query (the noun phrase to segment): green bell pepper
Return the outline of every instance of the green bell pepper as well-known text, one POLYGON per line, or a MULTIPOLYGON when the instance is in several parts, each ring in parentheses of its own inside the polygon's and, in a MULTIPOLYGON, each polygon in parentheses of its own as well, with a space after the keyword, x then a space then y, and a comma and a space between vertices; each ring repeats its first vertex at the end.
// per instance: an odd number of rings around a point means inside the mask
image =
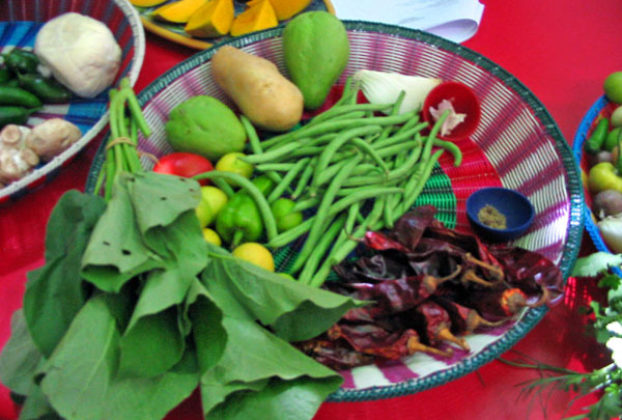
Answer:
MULTIPOLYGON (((264 230, 262 218, 258 208, 252 197, 242 190, 235 193, 223 207, 216 218, 216 230, 223 240, 233 248, 244 242, 251 242, 256 241, 261 238, 264 230)), ((264 195, 267 194, 274 184, 270 179, 264 176, 260 176, 251 181, 264 195)))

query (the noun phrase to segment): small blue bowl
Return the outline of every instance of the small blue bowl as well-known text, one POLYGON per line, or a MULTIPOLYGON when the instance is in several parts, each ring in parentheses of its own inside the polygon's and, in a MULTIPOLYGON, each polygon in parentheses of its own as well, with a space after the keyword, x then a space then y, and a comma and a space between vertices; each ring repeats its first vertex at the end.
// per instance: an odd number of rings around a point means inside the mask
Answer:
POLYGON ((522 194, 517 191, 511 189, 499 187, 486 187, 478 190, 470 195, 466 202, 466 207, 467 215, 476 234, 485 240, 492 242, 506 242, 521 236, 531 225, 535 216, 535 210, 531 202, 522 194), (490 205, 500 212, 506 219, 507 228, 503 229, 499 229, 491 227, 481 222, 478 217, 478 214, 485 205, 490 205))

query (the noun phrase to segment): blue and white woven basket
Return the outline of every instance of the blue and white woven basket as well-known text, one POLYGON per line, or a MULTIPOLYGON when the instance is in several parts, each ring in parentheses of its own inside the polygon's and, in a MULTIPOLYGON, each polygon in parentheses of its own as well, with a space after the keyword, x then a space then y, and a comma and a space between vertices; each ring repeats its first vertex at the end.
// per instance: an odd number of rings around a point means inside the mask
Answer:
MULTIPOLYGON (((62 0, 58 1, 48 0, 3 0, 0 9, 0 52, 16 47, 33 48, 38 29, 46 22, 59 15, 68 12, 75 12, 92 17, 104 23, 110 28, 122 50, 121 66, 115 81, 115 85, 124 77, 128 77, 133 86, 137 79, 145 56, 145 35, 138 13, 127 0, 86 0, 76 1, 62 0)), ((32 125, 45 119, 56 117, 64 118, 76 124, 82 130, 82 137, 68 149, 23 178, 0 189, 0 203, 4 203, 20 197, 30 190, 44 183, 51 178, 106 127, 108 120, 107 106, 109 93, 105 91, 93 99, 74 99, 67 105, 47 105, 40 111, 31 116, 27 125, 32 125)))
MULTIPOLYGON (((596 125, 599 117, 603 116, 610 117, 611 113, 615 107, 615 104, 611 103, 604 94, 596 100, 596 101, 589 109, 584 116, 575 134, 573 141, 573 151, 576 160, 579 165, 585 165, 583 151, 583 147, 585 142, 589 137, 596 125)), ((612 252, 604 241, 596 224, 587 199, 584 203, 583 209, 585 220, 585 228, 595 247, 599 251, 610 253, 612 252)), ((622 277, 622 269, 613 266, 612 270, 617 275, 622 277)))

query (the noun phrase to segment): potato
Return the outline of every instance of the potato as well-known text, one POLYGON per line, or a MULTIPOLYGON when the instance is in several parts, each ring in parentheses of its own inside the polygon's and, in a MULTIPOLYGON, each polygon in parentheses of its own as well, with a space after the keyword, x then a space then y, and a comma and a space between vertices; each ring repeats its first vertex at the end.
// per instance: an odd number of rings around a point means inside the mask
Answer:
POLYGON ((281 74, 275 64, 268 60, 245 52, 231 46, 223 46, 213 56, 211 62, 211 69, 214 80, 235 103, 243 114, 257 126, 265 130, 281 132, 289 130, 300 121, 303 111, 303 97, 298 87, 281 74))

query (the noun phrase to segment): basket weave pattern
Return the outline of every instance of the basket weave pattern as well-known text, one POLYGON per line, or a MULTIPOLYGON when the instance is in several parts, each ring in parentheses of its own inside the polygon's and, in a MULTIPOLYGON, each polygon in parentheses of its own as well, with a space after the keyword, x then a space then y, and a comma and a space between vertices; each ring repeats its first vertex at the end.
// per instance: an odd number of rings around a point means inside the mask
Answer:
MULTIPOLYGON (((437 205, 441 210, 439 217, 451 227, 463 230, 469 229, 464 210, 466 198, 479 187, 500 185, 517 189, 530 198, 535 206, 537 214, 534 226, 516 244, 542 253, 560 265, 566 278, 575 260, 580 246, 583 225, 582 212, 583 198, 576 164, 567 144, 549 114, 529 90, 507 72, 485 58, 461 46, 423 32, 386 25, 358 22, 346 22, 351 45, 350 61, 337 84, 343 84, 346 78, 359 69, 388 71, 460 81, 472 87, 482 102, 482 121, 473 136, 460 144, 465 159, 459 168, 454 168, 452 158, 444 154, 417 204, 428 203, 437 205)), ((394 397, 438 386, 472 371, 501 354, 527 333, 546 314, 546 308, 526 310, 514 324, 482 334, 474 334, 466 339, 473 350, 468 354, 459 354, 452 360, 435 359, 424 354, 416 354, 402 361, 361 367, 343 373, 345 385, 328 399, 335 401, 355 401, 394 397)), ((192 95, 209 94, 233 106, 210 77, 210 59, 215 50, 209 49, 199 53, 172 69, 144 90, 139 97, 153 131, 149 139, 140 138, 139 146, 142 150, 160 156, 172 151, 166 140, 164 128, 170 110, 192 95)), ((265 57, 274 62, 285 75, 280 27, 240 38, 229 43, 250 53, 265 57)), ((103 154, 100 149, 88 181, 91 189, 103 160, 103 154)), ((144 159, 143 165, 149 169, 154 163, 144 159)), ((290 252, 295 252, 295 243, 290 252)))

